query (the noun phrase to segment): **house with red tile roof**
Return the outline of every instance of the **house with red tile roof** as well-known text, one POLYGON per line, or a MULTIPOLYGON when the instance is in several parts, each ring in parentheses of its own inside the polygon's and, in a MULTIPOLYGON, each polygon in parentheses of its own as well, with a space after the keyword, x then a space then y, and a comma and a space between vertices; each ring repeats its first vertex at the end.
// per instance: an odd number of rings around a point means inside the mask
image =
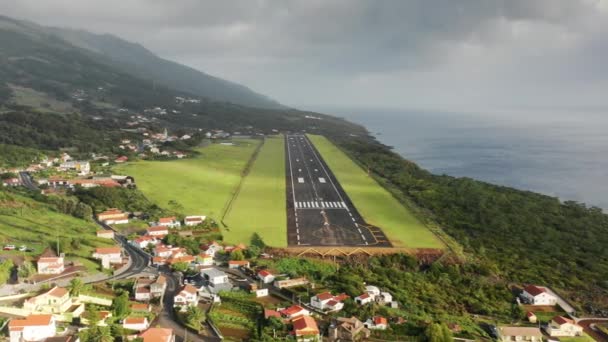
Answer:
POLYGON ((524 288, 521 297, 525 300, 523 301, 532 305, 555 305, 557 302, 557 298, 553 295, 549 293, 545 287, 537 286, 533 285, 529 285, 524 288))
POLYGON ((231 269, 236 269, 242 267, 249 268, 250 266, 250 262, 246 260, 232 260, 228 261, 228 268, 231 269))
POLYGON ((195 306, 198 302, 198 289, 190 284, 187 284, 182 287, 180 291, 174 298, 174 306, 178 306, 182 307, 189 306, 195 306))
POLYGON ((99 230, 96 232, 96 236, 102 238, 113 239, 114 237, 114 231, 112 230, 99 230))
POLYGON ((366 321, 365 324, 368 329, 373 330, 386 330, 388 327, 388 321, 385 317, 379 316, 374 316, 366 321))
POLYGON ((37 261, 37 270, 38 274, 51 275, 55 275, 63 273, 65 269, 64 260, 65 259, 61 256, 57 257, 40 257, 37 261))
POLYGON ((94 258, 100 260, 103 268, 110 268, 112 264, 120 264, 123 262, 122 257, 122 249, 119 247, 105 247, 101 248, 96 248, 96 249, 92 256, 94 258))
POLYGON ((187 226, 196 226, 203 223, 205 221, 206 217, 207 216, 186 216, 184 219, 184 224, 187 226))
POLYGON ((166 226, 158 225, 160 226, 156 226, 148 227, 146 231, 146 235, 154 237, 161 238, 169 234, 169 230, 168 230, 167 226, 166 226))
POLYGON ((149 328, 149 323, 147 317, 128 317, 123 320, 122 327, 125 329, 139 331, 143 331, 149 328))
POLYGON ((170 216, 172 217, 167 217, 159 218, 159 221, 156 223, 160 226, 163 226, 171 228, 178 228, 181 226, 181 222, 177 220, 178 219, 174 216, 170 216))
POLYGON ((328 292, 324 292, 311 297, 310 302, 311 306, 320 310, 327 311, 340 311, 343 307, 343 301, 349 297, 349 296, 343 293, 335 296, 328 292))
POLYGON ((293 305, 278 312, 284 317, 288 319, 292 319, 304 315, 309 316, 311 312, 302 307, 298 305, 293 305))
POLYGON ((549 336, 554 337, 566 337, 583 336, 583 330, 582 326, 578 325, 574 320, 567 318, 563 316, 556 316, 546 325, 545 330, 549 336))
POLYGON ((293 328, 292 333, 295 337, 297 341, 320 341, 320 332, 317 324, 315 320, 310 316, 299 316, 291 321, 293 328))
POLYGON ((175 335, 172 329, 166 328, 150 328, 138 336, 143 339, 143 342, 175 342, 175 335))
POLYGON ((48 338, 56 336, 56 324, 55 320, 51 314, 33 314, 21 319, 13 319, 9 322, 8 327, 10 342, 33 341, 43 341, 48 338))
POLYGON ((258 280, 259 279, 264 283, 266 284, 271 283, 274 281, 275 277, 272 273, 267 270, 262 270, 257 273, 258 280))
POLYGON ((117 224, 125 224, 129 222, 129 215, 118 209, 114 208, 110 208, 103 212, 97 214, 97 219, 102 222, 108 225, 117 224))

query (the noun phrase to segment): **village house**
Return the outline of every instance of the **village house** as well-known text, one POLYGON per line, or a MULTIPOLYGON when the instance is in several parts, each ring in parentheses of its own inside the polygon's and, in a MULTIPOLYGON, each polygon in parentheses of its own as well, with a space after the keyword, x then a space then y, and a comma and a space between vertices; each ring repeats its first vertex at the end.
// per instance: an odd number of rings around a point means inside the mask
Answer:
POLYGON ((359 341, 367 338, 370 336, 370 332, 360 320, 353 316, 351 318, 341 317, 337 318, 329 327, 328 332, 328 336, 330 341, 359 341))
POLYGON ((169 234, 168 228, 165 226, 155 226, 151 227, 147 227, 146 234, 149 236, 157 237, 161 238, 169 234))
POLYGON ((543 335, 539 328, 537 327, 504 326, 499 328, 499 340, 505 342, 519 341, 542 342, 543 335))
POLYGON ((538 286, 532 285, 527 285, 524 289, 521 295, 522 299, 523 297, 524 302, 528 303, 532 305, 555 305, 557 302, 557 298, 551 294, 547 292, 546 288, 538 286))
POLYGON ((230 260, 228 263, 228 268, 231 269, 237 269, 241 267, 248 268, 250 267, 250 262, 246 260, 230 260))
POLYGON ((229 279, 227 274, 221 271, 214 268, 205 269, 201 270, 201 276, 208 282, 210 286, 215 287, 221 287, 225 285, 230 284, 229 279))
POLYGON ((141 236, 129 242, 133 245, 143 249, 143 248, 147 248, 149 246, 155 246, 157 245, 162 241, 152 236, 141 236))
POLYGON ((279 311, 280 315, 288 319, 292 319, 302 315, 309 316, 311 312, 302 307, 298 305, 293 305, 289 307, 279 311))
POLYGON ((145 303, 132 303, 130 306, 131 312, 136 312, 140 313, 151 312, 152 308, 153 307, 149 304, 145 303))
POLYGON ((216 253, 223 250, 223 248, 220 244, 215 241, 213 241, 213 242, 207 245, 205 245, 201 246, 201 248, 204 252, 204 253, 209 255, 213 258, 214 258, 216 253))
POLYGON ((174 256, 172 254, 172 256, 168 258, 167 262, 171 265, 174 265, 178 263, 184 263, 190 265, 188 266, 192 266, 191 264, 195 261, 195 257, 190 255, 186 255, 174 256))
POLYGON ((583 329, 581 325, 576 324, 574 320, 561 316, 556 316, 549 322, 545 328, 545 332, 552 337, 566 337, 583 336, 583 329))
POLYGON ((111 208, 107 210, 98 214, 97 215, 97 219, 102 222, 108 225, 115 224, 125 224, 129 222, 129 215, 116 208, 111 208))
POLYGON ((264 284, 268 284, 271 283, 275 280, 275 276, 270 272, 267 270, 262 270, 257 273, 258 280, 259 278, 264 284))
POLYGON ((214 263, 213 257, 210 255, 204 253, 200 253, 196 258, 195 262, 202 266, 212 266, 214 263))
POLYGON ((149 323, 147 317, 128 317, 123 320, 123 321, 122 325, 124 329, 139 331, 143 331, 149 328, 149 323))
POLYGON ((20 178, 14 177, 13 178, 3 179, 2 181, 2 185, 5 186, 19 186, 21 185, 21 181, 20 178))
POLYGON ((197 305, 198 301, 198 289, 190 284, 185 284, 182 288, 178 294, 174 298, 174 306, 192 306, 197 305))
POLYGON ((136 286, 134 292, 135 294, 134 299, 137 301, 147 301, 151 300, 152 296, 151 297, 151 292, 148 286, 144 286, 136 286))
POLYGON ((386 318, 381 316, 374 316, 366 321, 365 324, 366 327, 371 330, 386 330, 388 327, 388 322, 386 318))
POLYGON ((37 296, 26 299, 23 305, 23 309, 36 313, 61 314, 69 312, 74 317, 79 317, 84 311, 84 304, 75 303, 70 296, 69 292, 67 289, 56 286, 44 293, 37 296))
POLYGON ((310 341, 320 341, 321 339, 320 332, 317 325, 316 321, 310 316, 299 316, 291 321, 293 328, 292 332, 296 339, 296 341, 301 341, 305 342, 310 341))
POLYGON ((342 294, 335 296, 328 292, 323 292, 325 293, 318 294, 310 298, 310 305, 315 308, 323 311, 327 311, 331 312, 334 311, 338 311, 342 309, 344 305, 342 301, 349 297, 347 294, 342 294))
POLYGON ((206 216, 186 216, 184 220, 184 224, 187 226, 196 226, 203 223, 203 222, 206 218, 206 216))
POLYGON ((172 329, 164 328, 150 328, 139 335, 139 337, 145 342, 175 342, 175 335, 172 329))
POLYGON ((298 278, 279 280, 275 280, 273 285, 278 288, 280 289, 292 287, 299 286, 307 285, 309 283, 308 279, 301 277, 302 278, 298 278))
POLYGON ((102 268, 110 268, 112 264, 120 264, 124 261, 122 259, 121 248, 119 247, 107 247, 103 248, 96 248, 96 249, 92 256, 95 259, 101 260, 102 268))
POLYGON ((534 313, 529 311, 529 312, 526 313, 526 317, 530 323, 537 323, 537 317, 534 313))
POLYGON ((126 156, 121 156, 117 158, 113 161, 116 163, 123 163, 128 161, 128 157, 126 156))
POLYGON ((41 315, 33 314, 21 319, 13 319, 8 323, 9 337, 10 342, 35 341, 43 341, 50 337, 54 337, 56 333, 56 324, 52 314, 45 314, 41 315))
POLYGON ((114 239, 114 231, 110 230, 99 230, 96 232, 96 236, 100 238, 114 239))
POLYGON ((64 260, 63 255, 58 257, 40 257, 37 262, 37 270, 38 274, 49 275, 55 275, 63 273, 65 269, 64 260))
POLYGON ((61 163, 58 169, 61 171, 73 171, 71 170, 77 171, 79 175, 86 175, 90 173, 90 163, 87 161, 68 161, 61 163))
POLYGON ((167 217, 159 218, 159 220, 157 223, 157 225, 171 228, 179 228, 181 225, 180 221, 177 220, 176 217, 172 216, 173 217, 167 217))
POLYGON ((354 298, 355 302, 360 305, 363 305, 374 302, 374 298, 368 293, 364 293, 364 294, 358 296, 354 298))

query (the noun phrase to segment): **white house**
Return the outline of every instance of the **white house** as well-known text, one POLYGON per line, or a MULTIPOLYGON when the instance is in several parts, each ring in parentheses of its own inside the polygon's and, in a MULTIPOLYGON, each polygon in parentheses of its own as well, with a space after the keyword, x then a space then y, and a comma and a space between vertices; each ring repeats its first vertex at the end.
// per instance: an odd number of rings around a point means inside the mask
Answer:
POLYGON ((149 327, 149 323, 147 317, 128 317, 123 320, 123 324, 122 325, 124 329, 126 329, 138 331, 143 331, 148 329, 149 327))
POLYGON ((246 260, 230 260, 229 262, 228 260, 228 265, 229 269, 237 269, 241 267, 249 268, 250 266, 250 262, 246 260))
POLYGON ((325 293, 318 294, 310 298, 310 305, 315 308, 326 311, 338 311, 342 309, 344 305, 342 301, 349 297, 347 294, 342 294, 335 296, 328 292, 323 292, 325 293))
POLYGON ((504 326, 499 328, 499 340, 505 342, 519 341, 540 342, 543 340, 543 335, 538 327, 532 327, 510 326, 504 326))
POLYGON ((163 226, 171 228, 178 228, 181 226, 181 222, 176 219, 177 218, 173 216, 171 217, 164 217, 159 219, 158 224, 159 226, 163 226))
POLYGON ((159 241, 156 237, 150 236, 141 236, 131 241, 131 244, 140 248, 145 248, 151 245, 151 246, 155 246, 160 243, 160 239, 159 241))
POLYGON ((203 222, 206 218, 206 216, 186 216, 184 220, 184 224, 187 226, 195 226, 203 223, 203 222))
POLYGON ((202 266, 212 266, 214 261, 212 256, 204 253, 201 253, 201 254, 197 256, 196 261, 198 263, 202 266))
POLYGON ((114 231, 112 230, 99 230, 96 232, 96 236, 101 238, 114 239, 114 231))
POLYGON ((364 305, 370 303, 371 303, 375 300, 374 299, 369 293, 365 293, 361 295, 356 297, 355 298, 355 302, 360 305, 364 305))
POLYGON ((379 296, 376 296, 376 302, 378 302, 380 304, 388 304, 392 302, 393 300, 393 298, 391 294, 387 292, 381 292, 379 296))
POLYGON ((546 288, 538 286, 533 285, 529 285, 525 287, 521 296, 525 299, 525 301, 532 305, 555 305, 557 302, 557 298, 551 294, 547 292, 546 288))
POLYGON ((204 253, 211 256, 211 257, 215 257, 216 252, 223 250, 223 247, 219 244, 217 242, 213 241, 212 243, 206 246, 206 248, 204 248, 204 253))
POLYGON ((275 277, 273 274, 266 270, 260 270, 257 275, 258 277, 263 283, 268 284, 273 282, 275 278, 275 277))
POLYGON ((104 248, 97 248, 93 254, 93 258, 101 260, 102 268, 110 268, 112 264, 121 264, 122 262, 121 247, 106 247, 104 248))
POLYGON ((367 285, 366 287, 365 285, 365 292, 368 293, 371 297, 376 298, 374 297, 380 295, 380 291, 378 287, 376 286, 371 285, 367 285))
POLYGON ((227 274, 221 271, 214 268, 209 268, 211 269, 205 269, 201 270, 201 276, 206 280, 209 282, 210 286, 217 286, 225 284, 229 284, 229 280, 227 274))
POLYGON ((570 337, 579 336, 583 335, 583 328, 572 320, 561 316, 556 316, 549 322, 545 328, 546 333, 553 337, 564 337, 568 336, 570 337))
POLYGON ((104 223, 109 225, 114 224, 125 224, 129 222, 129 215, 116 208, 111 208, 107 210, 98 214, 97 215, 98 220, 104 223))
POLYGON ((368 329, 375 330, 386 330, 388 327, 388 322, 386 318, 381 316, 374 316, 366 321, 364 324, 368 329))
POLYGON ((80 175, 87 175, 90 171, 90 163, 87 161, 67 161, 60 164, 59 169, 65 171, 69 170, 73 170, 77 171, 80 175))
POLYGON ((299 316, 308 316, 310 315, 310 311, 298 305, 293 305, 278 312, 284 317, 288 319, 292 319, 299 316))
POLYGON ((51 314, 36 315, 32 314, 22 319, 12 319, 9 323, 9 336, 10 342, 35 341, 43 341, 50 337, 54 337, 56 333, 56 325, 55 320, 51 314))
POLYGON ((147 236, 159 237, 163 237, 169 234, 169 230, 168 230, 167 226, 155 226, 151 227, 148 227, 146 231, 147 236))
POLYGON ((65 269, 63 256, 58 257, 42 257, 38 259, 37 264, 37 268, 38 274, 50 275, 54 275, 63 273, 65 269))
POLYGON ((145 286, 140 286, 142 287, 137 287, 135 290, 135 300, 138 301, 149 301, 152 297, 150 288, 145 286))
POLYGON ((174 297, 174 306, 195 306, 198 302, 198 289, 192 285, 186 284, 188 285, 183 286, 179 293, 174 297))

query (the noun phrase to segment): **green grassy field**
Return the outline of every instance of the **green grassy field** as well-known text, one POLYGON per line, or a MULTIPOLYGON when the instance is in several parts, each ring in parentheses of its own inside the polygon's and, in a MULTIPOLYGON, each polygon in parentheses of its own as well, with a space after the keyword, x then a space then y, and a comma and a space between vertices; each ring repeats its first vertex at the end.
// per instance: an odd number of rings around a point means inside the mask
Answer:
POLYGON ((229 228, 223 232, 226 241, 234 243, 248 243, 252 234, 256 232, 261 236, 266 244, 275 247, 283 247, 287 246, 286 231, 286 201, 284 143, 283 138, 267 138, 250 172, 245 179, 242 188, 225 220, 229 228))
POLYGON ((10 195, 0 192, 0 244, 12 244, 16 246, 24 245, 34 250, 30 252, 8 251, 0 251, 0 254, 7 256, 24 256, 28 258, 37 257, 46 247, 55 246, 58 237, 62 247, 61 251, 66 253, 67 259, 81 263, 90 271, 99 270, 100 264, 90 258, 94 248, 114 245, 114 241, 95 237, 95 233, 98 228, 96 224, 53 211, 45 205, 17 195, 10 195))
POLYGON ((405 207, 338 148, 323 136, 309 135, 311 140, 331 169, 359 212, 368 223, 379 227, 383 230, 395 247, 420 248, 443 248, 444 246, 438 238, 405 207))
POLYGON ((214 144, 198 149, 199 156, 189 159, 166 161, 140 161, 119 166, 114 169, 117 173, 130 175, 134 177, 138 188, 154 203, 162 207, 187 215, 205 215, 219 220, 225 205, 241 179, 241 174, 251 156, 259 142, 258 140, 244 140, 236 140, 234 145, 214 144))

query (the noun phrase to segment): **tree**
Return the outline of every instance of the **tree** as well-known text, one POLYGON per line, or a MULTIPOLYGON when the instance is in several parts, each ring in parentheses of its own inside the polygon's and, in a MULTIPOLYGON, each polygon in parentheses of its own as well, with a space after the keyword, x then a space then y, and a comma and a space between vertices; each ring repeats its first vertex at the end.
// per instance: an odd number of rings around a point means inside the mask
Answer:
POLYGON ((235 250, 237 251, 233 251, 230 256, 231 260, 240 261, 240 260, 244 260, 244 256, 242 251, 240 250, 235 250))
POLYGON ((18 274, 19 278, 29 278, 31 275, 36 274, 36 269, 32 263, 28 261, 24 261, 18 268, 18 274))
POLYGON ((74 297, 75 297, 79 296, 82 291, 84 287, 84 284, 81 278, 77 277, 71 280, 68 287, 70 291, 70 295, 74 297))
POLYGON ((189 264, 185 262, 178 262, 172 265, 172 270, 175 271, 184 273, 185 272, 189 269, 189 264))
POLYGON ((114 300, 112 304, 112 308, 114 316, 118 318, 126 317, 129 313, 129 297, 128 292, 127 292, 123 290, 114 300))
POLYGON ((428 342, 449 342, 453 341, 452 334, 448 327, 444 324, 437 323, 433 323, 427 327, 425 332, 425 336, 428 342))
POLYGON ((266 246, 266 245, 261 237, 260 237, 258 233, 253 233, 252 235, 251 242, 251 246, 255 246, 259 248, 260 250, 264 250, 266 246))
POLYGON ((89 326, 96 326, 99 321, 101 321, 101 316, 99 312, 99 310, 97 306, 92 306, 83 314, 83 318, 85 318, 88 322, 89 326))

